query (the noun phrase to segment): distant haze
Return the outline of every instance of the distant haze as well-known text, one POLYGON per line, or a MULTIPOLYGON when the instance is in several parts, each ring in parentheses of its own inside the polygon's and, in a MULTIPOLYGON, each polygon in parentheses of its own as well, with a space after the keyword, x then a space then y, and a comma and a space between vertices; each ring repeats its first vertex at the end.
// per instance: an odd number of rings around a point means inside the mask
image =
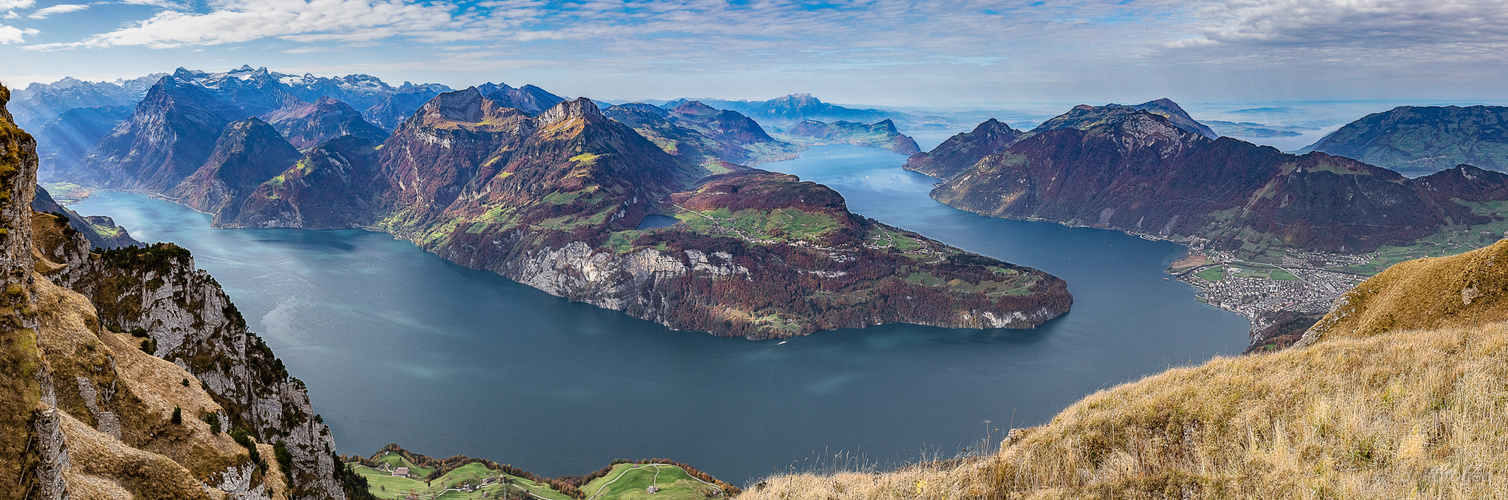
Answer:
POLYGON ((731 99, 763 99, 808 91, 830 102, 904 106, 974 106, 1034 102, 1138 102, 1168 96, 1182 103, 1318 100, 1487 100, 1508 98, 1501 83, 1508 74, 1508 8, 1503 0, 1250 0, 1101 2, 1085 0, 928 2, 889 0, 806 3, 768 0, 569 3, 537 0, 439 1, 391 0, 133 0, 99 3, 40 0, 0 0, 0 81, 13 86, 70 76, 94 80, 122 78, 186 67, 220 71, 246 64, 295 73, 367 73, 392 81, 436 82, 460 88, 485 81, 536 84, 560 94, 630 99, 712 96, 731 99))

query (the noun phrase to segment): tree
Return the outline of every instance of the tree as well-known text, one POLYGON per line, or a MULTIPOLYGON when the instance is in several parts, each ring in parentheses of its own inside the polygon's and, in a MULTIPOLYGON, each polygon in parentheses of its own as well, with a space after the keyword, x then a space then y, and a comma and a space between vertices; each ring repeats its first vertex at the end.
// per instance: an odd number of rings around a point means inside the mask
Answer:
POLYGON ((180 425, 182 422, 181 408, 176 405, 171 415, 171 423, 175 425, 180 425))

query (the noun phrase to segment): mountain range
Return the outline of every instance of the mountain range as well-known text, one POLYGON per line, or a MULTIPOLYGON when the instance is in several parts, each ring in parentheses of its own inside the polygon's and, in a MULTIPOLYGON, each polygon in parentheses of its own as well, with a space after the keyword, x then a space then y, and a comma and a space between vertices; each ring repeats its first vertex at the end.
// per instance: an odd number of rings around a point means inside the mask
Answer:
POLYGON ((355 113, 355 108, 328 96, 311 97, 272 72, 244 69, 216 76, 183 70, 158 80, 129 117, 98 142, 77 166, 57 176, 88 187, 149 192, 211 214, 216 227, 368 228, 390 232, 456 263, 490 270, 548 292, 677 327, 752 338, 784 337, 835 328, 902 322, 959 327, 1031 327, 1066 312, 1072 300, 1062 281, 1045 273, 974 255, 848 212, 841 196, 826 187, 738 164, 793 152, 794 146, 773 139, 748 116, 691 102, 669 109, 629 104, 602 111, 589 99, 563 100, 540 89, 487 85, 435 95, 388 134, 355 113), (680 220, 667 228, 640 227, 651 214, 680 220))
POLYGON ((1385 112, 1370 114, 1338 129, 1302 151, 1316 151, 1348 157, 1413 176, 1431 174, 1463 163, 1498 171, 1508 170, 1508 107, 1495 106, 1441 107, 1401 106, 1385 112))
POLYGON ((906 167, 945 178, 931 194, 939 201, 967 210, 998 217, 1035 219, 1110 228, 1165 237, 1193 237, 1209 242, 1216 248, 1257 254, 1267 248, 1290 248, 1361 254, 1385 245, 1408 244, 1447 228, 1502 219, 1489 203, 1508 199, 1508 176, 1466 165, 1416 179, 1351 159, 1319 153, 1293 155, 1226 137, 1211 139, 1201 127, 1166 116, 1186 117, 1171 101, 1159 100, 1157 112, 1127 106, 1080 106, 1023 134, 989 122, 974 131, 956 136, 930 152, 910 158, 906 167))
MULTIPOLYGON (((784 128, 806 120, 821 121, 848 121, 869 123, 893 117, 894 113, 871 109, 856 109, 824 102, 810 94, 802 93, 788 95, 764 101, 701 99, 697 101, 716 108, 736 111, 755 119, 779 128, 784 128)), ((665 103, 662 107, 675 108, 691 100, 679 99, 665 103)))
POLYGON ((839 120, 829 123, 812 120, 805 120, 795 124, 786 131, 787 135, 799 141, 811 141, 824 144, 838 143, 872 147, 906 155, 919 153, 920 149, 912 138, 898 132, 893 122, 888 118, 872 124, 859 123, 839 120))

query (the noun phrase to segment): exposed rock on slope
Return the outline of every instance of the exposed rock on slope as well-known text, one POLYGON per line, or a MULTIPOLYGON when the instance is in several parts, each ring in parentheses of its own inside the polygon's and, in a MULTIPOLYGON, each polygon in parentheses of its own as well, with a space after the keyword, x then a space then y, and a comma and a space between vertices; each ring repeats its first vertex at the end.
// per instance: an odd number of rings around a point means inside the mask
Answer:
POLYGON ((1508 107, 1492 106, 1448 107, 1420 107, 1402 106, 1386 112, 1371 114, 1346 125, 1305 149, 1348 157, 1401 172, 1408 175, 1424 175, 1465 163, 1493 170, 1508 170, 1508 107))
POLYGON ((1037 131, 936 188, 932 197, 956 207, 996 217, 1042 219, 1069 224, 1092 225, 1167 237, 1195 237, 1210 240, 1216 248, 1256 252, 1273 246, 1350 253, 1368 252, 1382 245, 1410 243, 1452 224, 1481 223, 1500 216, 1470 204, 1505 199, 1508 176, 1467 167, 1412 181, 1390 170, 1320 153, 1297 156, 1229 138, 1211 140, 1175 126, 1163 117, 1139 110, 1111 117, 1085 130, 1070 127, 1037 131))
MULTIPOLYGON (((0 481, 0 496, 54 498, 341 498, 328 430, 312 416, 302 384, 290 378, 263 343, 248 331, 219 287, 202 271, 195 271, 185 251, 168 246, 89 253, 89 242, 59 217, 30 211, 37 164, 31 139, 12 125, 8 113, 0 112, 0 253, 0 352, 0 430, 0 471, 13 480, 0 481), (227 430, 246 430, 249 436, 233 439, 227 430), (277 448, 286 448, 291 459, 281 462, 277 448), (209 415, 215 415, 224 429, 217 429, 209 415)), ((0 105, 9 96, 0 86, 0 105)))
POLYGON ((209 159, 195 172, 165 194, 170 198, 197 210, 213 214, 220 220, 234 220, 246 196, 268 179, 295 165, 301 155, 267 123, 255 118, 228 124, 219 138, 209 159))
POLYGON ((150 89, 131 117, 98 143, 74 170, 61 174, 65 178, 88 180, 91 184, 109 188, 136 189, 159 192, 170 189, 200 168, 209 157, 222 130, 231 120, 243 118, 243 113, 240 109, 219 100, 197 85, 171 77, 165 77, 150 89))
POLYGON ((899 133, 890 119, 884 120, 871 124, 842 121, 827 123, 809 120, 798 123, 785 132, 790 136, 810 142, 822 144, 835 143, 856 145, 883 149, 902 154, 909 155, 919 153, 920 149, 912 138, 899 133))

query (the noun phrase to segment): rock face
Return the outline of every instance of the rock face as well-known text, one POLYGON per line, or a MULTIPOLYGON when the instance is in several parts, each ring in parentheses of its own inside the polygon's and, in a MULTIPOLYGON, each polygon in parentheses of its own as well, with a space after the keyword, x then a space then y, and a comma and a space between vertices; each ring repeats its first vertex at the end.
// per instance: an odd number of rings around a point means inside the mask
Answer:
POLYGON ((200 168, 212 153, 223 128, 232 120, 244 118, 243 111, 214 97, 201 87, 170 76, 165 77, 150 89, 131 117, 98 143, 73 171, 63 172, 62 177, 70 179, 87 179, 91 184, 109 188, 157 191, 170 189, 200 168))
MULTIPOLYGON (((1410 243, 1451 224, 1485 222, 1495 215, 1474 212, 1468 203, 1508 199, 1500 188, 1508 177, 1470 167, 1410 181, 1396 172, 1321 153, 1298 156, 1228 138, 1212 140, 1174 125, 1164 117, 1143 111, 1125 112, 1085 130, 1074 127, 1038 130, 934 189, 932 196, 938 200, 963 209, 997 217, 1042 219, 1070 224, 1090 225, 1169 237, 1192 236, 1211 240, 1216 248, 1256 251, 1273 246, 1348 253, 1368 252, 1382 245, 1410 243)), ((1083 118, 1083 109, 1069 114, 1083 118)))
POLYGON ((1508 107, 1495 106, 1445 107, 1418 107, 1402 106, 1386 112, 1372 114, 1346 125, 1305 149, 1348 157, 1401 172, 1407 175, 1425 175, 1461 164, 1469 164, 1492 170, 1508 170, 1508 107))
MULTIPOLYGON (((302 384, 289 376, 263 342, 248 332, 235 309, 206 273, 195 270, 186 252, 170 245, 143 249, 134 247, 91 254, 89 242, 58 216, 31 212, 37 158, 30 137, 13 126, 7 113, 0 111, 0 252, 0 302, 0 395, 0 470, 15 481, 0 481, 0 496, 51 498, 345 498, 336 478, 330 433, 311 413, 302 384), (225 431, 245 429, 252 440, 238 441, 225 431), (291 459, 281 461, 273 444, 286 449, 291 459)), ((0 105, 9 94, 0 86, 0 105)))
POLYGON ((381 143, 388 136, 387 132, 363 119, 358 111, 349 105, 329 97, 320 97, 314 102, 276 110, 267 114, 263 118, 271 125, 291 144, 300 151, 306 151, 329 140, 345 136, 355 136, 374 143, 381 143))
POLYGON ((997 153, 1012 144, 1022 136, 1023 132, 1013 129, 1006 124, 992 118, 978 125, 973 131, 954 135, 930 152, 923 152, 915 154, 907 160, 903 168, 943 179, 950 179, 973 167, 975 163, 989 155, 997 153))
POLYGON ((527 85, 516 89, 505 84, 493 84, 489 83, 477 87, 480 93, 485 97, 500 106, 517 109, 530 116, 536 116, 567 100, 533 85, 527 85))
POLYGON ((919 153, 920 149, 912 138, 899 133, 891 120, 886 119, 872 124, 867 124, 844 121, 838 121, 830 123, 808 120, 799 123, 787 130, 787 134, 794 137, 825 144, 832 143, 850 144, 883 149, 901 154, 910 155, 919 153))
POLYGON ((295 165, 302 155, 267 123, 255 118, 233 123, 226 126, 208 160, 195 172, 165 194, 171 199, 197 210, 213 214, 221 220, 234 220, 247 195, 268 179, 295 165))

